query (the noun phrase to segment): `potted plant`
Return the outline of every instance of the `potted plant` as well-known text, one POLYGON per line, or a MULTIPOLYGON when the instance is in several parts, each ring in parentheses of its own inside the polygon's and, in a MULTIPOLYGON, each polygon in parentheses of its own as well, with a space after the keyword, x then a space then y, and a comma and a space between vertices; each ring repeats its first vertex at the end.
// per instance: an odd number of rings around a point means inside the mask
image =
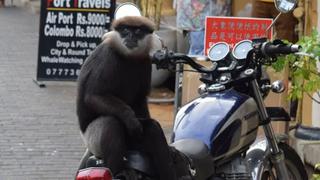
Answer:
POLYGON ((312 180, 320 180, 320 163, 319 163, 315 165, 314 169, 314 173, 312 177, 312 180))
POLYGON ((277 71, 282 71, 285 67, 289 67, 289 72, 291 79, 291 87, 289 91, 289 96, 288 96, 290 100, 298 100, 298 106, 297 110, 296 119, 297 123, 302 124, 302 105, 304 94, 305 94, 318 103, 318 100, 313 98, 311 93, 318 92, 320 89, 320 74, 318 70, 317 64, 319 63, 320 51, 320 41, 318 32, 315 30, 313 30, 310 36, 303 36, 297 43, 302 47, 300 55, 293 54, 285 56, 280 57, 277 62, 271 65, 277 71))

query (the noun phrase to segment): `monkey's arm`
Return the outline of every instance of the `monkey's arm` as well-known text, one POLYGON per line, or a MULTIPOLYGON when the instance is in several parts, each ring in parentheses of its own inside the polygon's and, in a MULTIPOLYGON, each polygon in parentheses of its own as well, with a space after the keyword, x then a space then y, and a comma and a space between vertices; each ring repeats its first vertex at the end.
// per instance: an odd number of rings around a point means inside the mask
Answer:
POLYGON ((127 105, 122 101, 111 94, 102 96, 90 94, 85 96, 85 103, 92 109, 98 113, 102 115, 110 115, 114 116, 123 122, 123 123, 129 132, 131 134, 142 133, 142 127, 139 121, 136 117, 134 112, 131 108, 131 107, 127 105))
POLYGON ((143 97, 139 97, 138 99, 132 107, 136 115, 136 117, 141 118, 150 118, 150 115, 148 107, 147 98, 142 96, 143 97))

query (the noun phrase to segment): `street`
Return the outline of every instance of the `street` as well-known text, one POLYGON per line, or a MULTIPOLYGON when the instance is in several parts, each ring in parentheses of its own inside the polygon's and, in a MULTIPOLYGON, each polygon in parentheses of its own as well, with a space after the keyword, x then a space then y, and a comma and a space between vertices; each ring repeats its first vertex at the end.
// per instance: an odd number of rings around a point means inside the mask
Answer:
POLYGON ((38 15, 31 14, 22 9, 16 8, 1 8, 0 13, 0 78, 0 133, 1 131, 0 146, 1 157, 0 166, 0 179, 72 179, 84 149, 77 125, 77 120, 75 112, 75 106, 76 84, 72 82, 64 83, 48 83, 46 88, 40 88, 33 82, 36 72, 37 59, 39 18, 38 15))

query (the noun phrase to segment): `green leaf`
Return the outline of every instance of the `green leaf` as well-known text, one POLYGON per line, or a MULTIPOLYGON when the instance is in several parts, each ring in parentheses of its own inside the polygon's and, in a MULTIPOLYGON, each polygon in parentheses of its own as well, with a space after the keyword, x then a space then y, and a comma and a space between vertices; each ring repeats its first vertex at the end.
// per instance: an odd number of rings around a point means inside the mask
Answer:
POLYGON ((312 180, 320 180, 320 175, 316 174, 313 174, 312 180))
POLYGON ((320 90, 320 76, 318 72, 317 66, 317 62, 319 62, 320 56, 320 40, 318 31, 314 28, 310 36, 305 36, 299 39, 297 43, 302 47, 301 51, 311 55, 311 57, 298 55, 293 54, 279 57, 276 62, 271 65, 276 71, 280 71, 284 69, 289 64, 289 73, 291 77, 292 86, 289 90, 289 99, 301 99, 303 96, 303 92, 311 93, 316 90, 320 90))
POLYGON ((286 60, 285 56, 282 56, 278 57, 276 62, 271 65, 273 69, 277 72, 278 72, 282 71, 287 63, 286 64, 286 60))
POLYGON ((311 81, 307 81, 304 86, 304 90, 307 92, 309 92, 313 90, 314 88, 314 83, 311 81))

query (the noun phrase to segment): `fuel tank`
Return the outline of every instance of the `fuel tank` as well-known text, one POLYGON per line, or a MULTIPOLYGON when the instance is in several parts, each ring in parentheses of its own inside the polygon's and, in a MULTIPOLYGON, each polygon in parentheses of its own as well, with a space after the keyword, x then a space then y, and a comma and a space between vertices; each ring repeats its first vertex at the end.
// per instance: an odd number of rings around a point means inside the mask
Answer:
POLYGON ((224 159, 241 152, 245 151, 256 138, 259 124, 259 115, 257 106, 254 99, 244 94, 242 94, 232 89, 231 89, 220 92, 205 94, 182 107, 177 114, 175 121, 172 139, 174 142, 185 139, 194 139, 199 140, 206 144, 215 160, 224 159))

